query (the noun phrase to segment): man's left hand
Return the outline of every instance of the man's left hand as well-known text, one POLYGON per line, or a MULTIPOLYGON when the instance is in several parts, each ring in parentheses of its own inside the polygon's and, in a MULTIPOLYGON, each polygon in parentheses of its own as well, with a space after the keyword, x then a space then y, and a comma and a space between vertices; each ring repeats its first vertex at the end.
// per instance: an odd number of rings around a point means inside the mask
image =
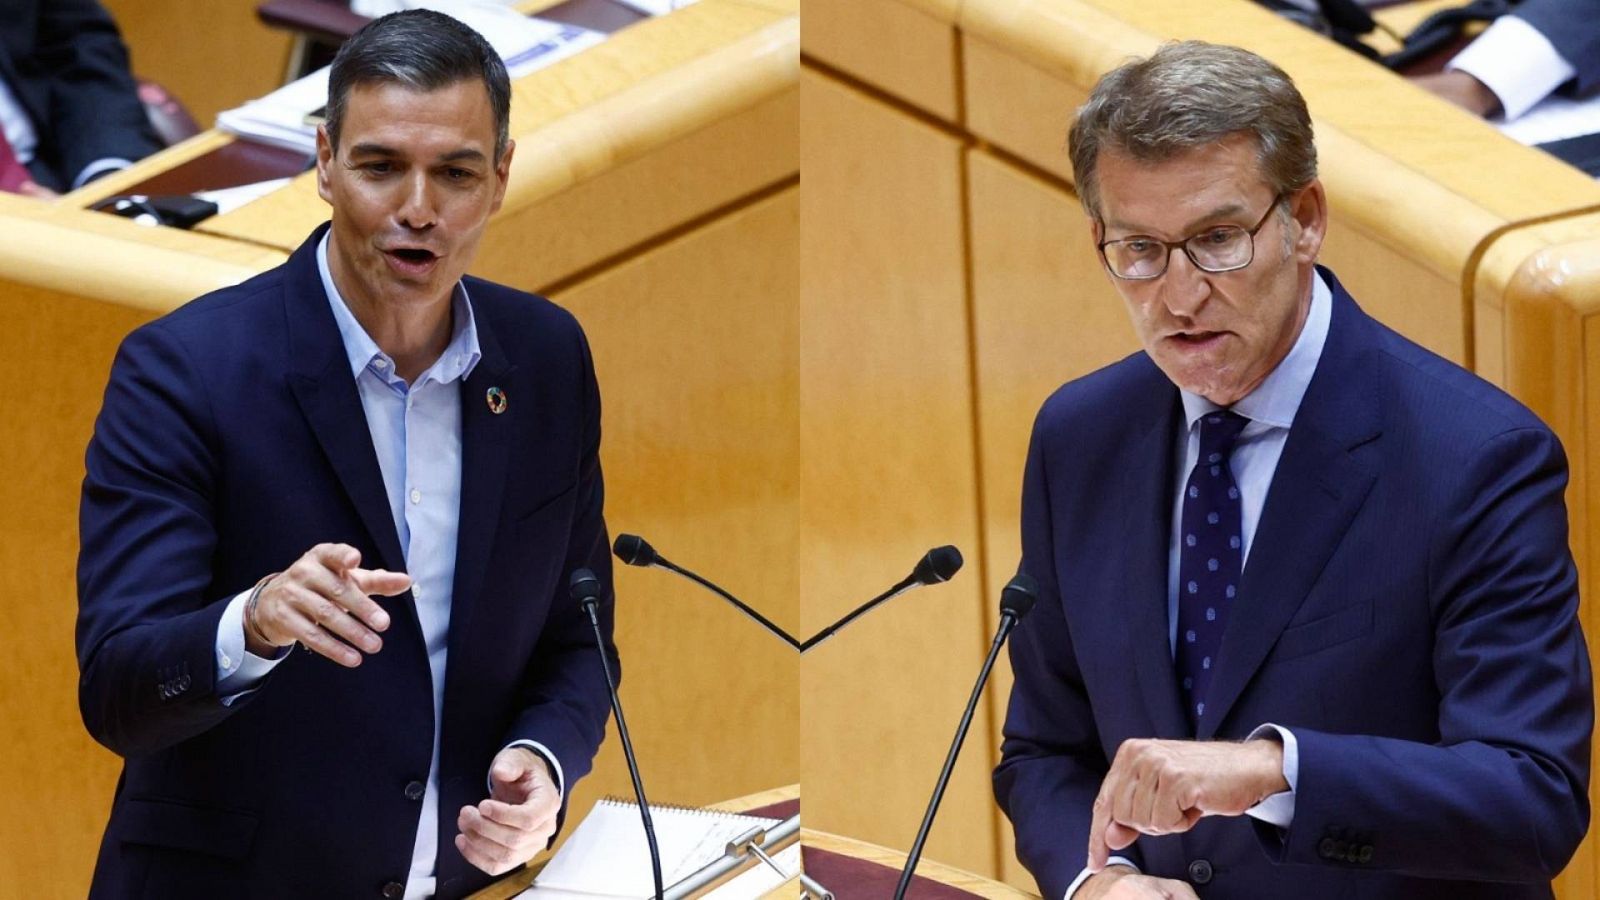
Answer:
POLYGON ((490 771, 491 793, 489 798, 476 805, 461 808, 457 823, 461 833, 456 836, 455 845, 469 863, 492 875, 500 875, 526 862, 546 847, 555 830, 561 800, 544 758, 524 747, 509 747, 496 755, 490 771))
POLYGON ((1238 816, 1272 794, 1290 789, 1283 775, 1283 746, 1274 740, 1259 739, 1238 743, 1135 739, 1122 743, 1094 801, 1087 869, 1100 872, 1113 852, 1131 845, 1140 834, 1159 835, 1188 831, 1200 817, 1208 815, 1238 816))

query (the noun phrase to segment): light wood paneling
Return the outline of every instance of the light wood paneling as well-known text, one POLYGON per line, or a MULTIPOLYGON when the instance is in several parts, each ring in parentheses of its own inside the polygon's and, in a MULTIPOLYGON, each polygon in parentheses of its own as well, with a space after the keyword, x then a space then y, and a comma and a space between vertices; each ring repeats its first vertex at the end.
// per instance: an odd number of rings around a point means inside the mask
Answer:
MULTIPOLYGON (((796 629, 800 618, 797 556, 799 461, 798 411, 798 190, 791 188, 659 248, 555 297, 578 316, 590 338, 604 399, 603 461, 607 478, 607 519, 613 533, 639 532, 669 558, 703 572, 787 628, 796 629)), ((623 663, 622 697, 652 802, 700 805, 799 779, 798 657, 719 599, 666 572, 617 564, 617 640, 623 663)), ((573 809, 586 810, 601 795, 632 793, 614 726, 590 777, 573 793, 573 809)))
POLYGON ((132 69, 137 76, 158 82, 182 102, 202 129, 213 124, 218 113, 270 92, 282 83, 292 39, 288 33, 267 28, 256 15, 257 0, 211 0, 199 6, 190 0, 103 0, 119 26, 131 55, 132 69))
MULTIPOLYGON (((969 565, 951 582, 899 599, 809 653, 802 666, 803 774, 808 825, 890 846, 909 847, 987 643, 977 523, 963 266, 959 142, 809 70, 802 75, 802 550, 803 621, 809 634, 904 576, 928 548, 949 542, 962 548, 969 565)), ((986 747, 994 743, 983 712, 957 768, 926 856, 981 873, 993 867, 994 842, 986 747)))
POLYGON ((802 21, 802 41, 807 54, 949 122, 960 119, 960 100, 953 10, 928 3, 905 3, 895 0, 864 2, 857 0, 805 0, 802 21))

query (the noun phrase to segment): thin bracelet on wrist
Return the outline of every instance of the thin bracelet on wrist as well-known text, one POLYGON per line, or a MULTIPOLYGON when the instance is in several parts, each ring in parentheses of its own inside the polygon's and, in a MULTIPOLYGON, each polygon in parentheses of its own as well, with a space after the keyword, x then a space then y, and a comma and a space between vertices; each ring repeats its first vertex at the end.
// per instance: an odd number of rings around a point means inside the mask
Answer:
POLYGON ((253 637, 261 644, 268 647, 276 647, 261 631, 255 621, 258 601, 261 594, 268 583, 280 573, 275 572, 266 576, 256 583, 247 599, 243 615, 243 622, 247 637, 253 637))

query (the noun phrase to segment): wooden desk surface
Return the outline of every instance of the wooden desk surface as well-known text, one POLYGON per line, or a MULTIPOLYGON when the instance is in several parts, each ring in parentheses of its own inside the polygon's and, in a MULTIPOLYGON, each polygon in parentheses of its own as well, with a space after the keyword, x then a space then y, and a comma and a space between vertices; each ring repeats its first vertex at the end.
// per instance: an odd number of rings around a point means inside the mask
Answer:
MULTIPOLYGON (((1038 894, 1026 892, 963 870, 924 859, 919 862, 916 875, 932 879, 989 900, 1038 900, 1038 894)), ((802 845, 856 858, 876 862, 895 870, 903 869, 907 854, 873 844, 823 832, 802 829, 802 845)))

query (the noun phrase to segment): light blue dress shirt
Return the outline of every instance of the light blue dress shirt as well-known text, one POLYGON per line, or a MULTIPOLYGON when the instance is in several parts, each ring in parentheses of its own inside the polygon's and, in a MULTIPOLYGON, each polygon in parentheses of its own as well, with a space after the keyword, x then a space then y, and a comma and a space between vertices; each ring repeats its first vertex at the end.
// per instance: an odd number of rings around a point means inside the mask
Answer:
MULTIPOLYGON (((1254 390, 1231 407, 1232 411, 1250 420, 1241 433, 1230 458, 1230 467, 1241 492, 1242 556, 1246 568, 1264 503, 1296 414, 1317 367, 1329 331, 1332 303, 1331 290, 1318 273, 1313 274, 1311 305, 1304 326, 1288 354, 1254 390)), ((1176 653, 1182 498, 1185 483, 1199 455, 1199 423, 1202 417, 1220 407, 1200 395, 1180 390, 1187 428, 1178 435, 1171 533, 1169 544, 1167 604, 1170 652, 1176 653)), ((1283 773, 1290 790, 1269 796, 1245 814, 1285 829, 1293 820, 1298 773, 1298 744, 1292 732, 1269 722, 1252 731, 1250 738, 1276 734, 1284 749, 1283 773)), ((1069 887, 1065 896, 1070 899, 1089 874, 1086 869, 1069 887)), ((1136 868, 1132 862, 1122 857, 1112 857, 1110 862, 1136 868)))
MULTIPOLYGON (((433 748, 404 898, 421 898, 433 895, 438 844, 439 740, 456 556, 461 487, 461 431, 460 382, 468 377, 482 356, 472 307, 464 285, 458 283, 452 297, 452 337, 440 357, 410 384, 396 374, 394 363, 364 330, 336 289, 327 261, 328 239, 325 235, 316 250, 319 272, 355 378, 405 562, 431 669, 434 713, 433 748)), ((241 617, 248 590, 231 599, 219 624, 216 657, 218 693, 226 704, 254 688, 287 654, 268 660, 245 651, 241 617)), ((511 746, 529 746, 551 764, 558 792, 565 790, 560 762, 546 747, 531 741, 516 741, 511 746)))

